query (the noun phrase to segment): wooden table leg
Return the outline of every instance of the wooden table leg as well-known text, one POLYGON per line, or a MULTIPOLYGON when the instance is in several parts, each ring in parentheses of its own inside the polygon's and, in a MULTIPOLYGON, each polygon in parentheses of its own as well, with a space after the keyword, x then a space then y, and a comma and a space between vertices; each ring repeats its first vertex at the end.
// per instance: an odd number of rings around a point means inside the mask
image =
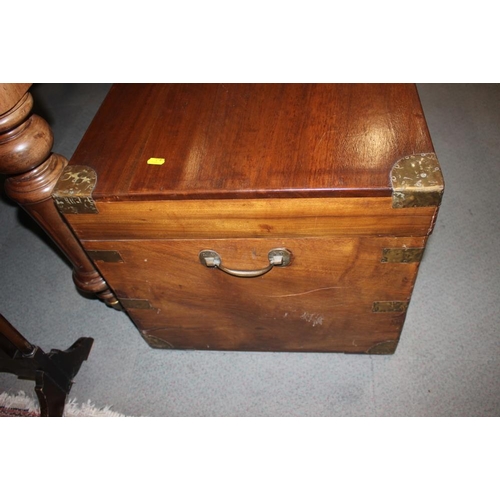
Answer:
POLYGON ((70 229, 60 215, 50 195, 63 169, 67 164, 67 160, 62 156, 52 153, 53 139, 52 131, 46 121, 32 113, 33 99, 28 90, 30 84, 0 84, 0 173, 10 176, 5 183, 6 193, 34 218, 64 253, 73 266, 73 278, 76 285, 83 293, 94 294, 110 306, 120 310, 119 302, 91 261, 70 229))

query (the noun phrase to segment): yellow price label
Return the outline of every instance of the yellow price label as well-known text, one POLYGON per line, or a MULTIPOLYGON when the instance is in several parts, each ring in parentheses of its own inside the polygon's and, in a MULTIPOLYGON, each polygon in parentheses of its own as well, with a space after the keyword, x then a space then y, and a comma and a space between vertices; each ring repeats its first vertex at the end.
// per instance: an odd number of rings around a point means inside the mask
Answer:
POLYGON ((165 163, 165 159, 163 158, 151 158, 147 160, 147 164, 152 165, 162 165, 165 163))

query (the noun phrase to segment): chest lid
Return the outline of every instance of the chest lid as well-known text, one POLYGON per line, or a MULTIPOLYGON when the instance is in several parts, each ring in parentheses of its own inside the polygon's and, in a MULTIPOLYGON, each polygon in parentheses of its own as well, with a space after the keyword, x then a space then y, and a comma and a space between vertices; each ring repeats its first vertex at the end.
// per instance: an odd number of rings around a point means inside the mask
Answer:
POLYGON ((422 153, 433 153, 433 148, 415 86, 406 84, 117 84, 112 87, 72 158, 69 165, 83 165, 95 171, 96 179, 92 195, 95 201, 183 199, 332 197, 392 196, 390 170, 401 158, 422 153))

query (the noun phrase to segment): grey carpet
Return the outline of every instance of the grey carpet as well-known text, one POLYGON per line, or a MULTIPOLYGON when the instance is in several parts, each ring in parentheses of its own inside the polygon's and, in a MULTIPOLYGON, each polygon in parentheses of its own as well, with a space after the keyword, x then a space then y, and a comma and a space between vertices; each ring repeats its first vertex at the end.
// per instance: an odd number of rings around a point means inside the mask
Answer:
MULTIPOLYGON (((395 356, 363 356, 359 355, 173 351, 149 349, 125 314, 110 310, 101 303, 81 297, 73 287, 70 268, 36 225, 2 195, 0 202, 0 310, 23 334, 46 350, 67 348, 81 335, 91 336, 96 340, 89 358, 77 375, 71 395, 81 402, 89 400, 97 406, 111 405, 119 413, 138 416, 500 416, 499 258, 500 230, 500 85, 420 84, 418 88, 435 147, 444 172, 446 189, 437 224, 422 263, 399 347, 395 356)), ((33 89, 38 112, 50 122, 55 135, 54 151, 70 157, 110 86, 105 84, 37 84, 33 89)), ((33 393, 33 382, 21 381, 9 374, 0 374, 0 391, 33 393)))

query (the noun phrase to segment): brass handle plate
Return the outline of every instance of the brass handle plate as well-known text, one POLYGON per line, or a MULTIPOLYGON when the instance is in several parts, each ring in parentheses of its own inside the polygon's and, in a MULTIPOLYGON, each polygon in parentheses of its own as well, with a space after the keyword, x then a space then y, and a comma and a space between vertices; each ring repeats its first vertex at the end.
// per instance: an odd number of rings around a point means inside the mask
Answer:
POLYGON ((285 267, 291 264, 291 252, 283 248, 276 248, 269 251, 268 255, 269 265, 265 268, 254 270, 236 270, 227 268, 222 264, 222 260, 219 254, 212 250, 204 250, 199 253, 199 261, 205 266, 211 268, 216 268, 232 276, 248 278, 261 276, 269 272, 275 267, 285 267))

